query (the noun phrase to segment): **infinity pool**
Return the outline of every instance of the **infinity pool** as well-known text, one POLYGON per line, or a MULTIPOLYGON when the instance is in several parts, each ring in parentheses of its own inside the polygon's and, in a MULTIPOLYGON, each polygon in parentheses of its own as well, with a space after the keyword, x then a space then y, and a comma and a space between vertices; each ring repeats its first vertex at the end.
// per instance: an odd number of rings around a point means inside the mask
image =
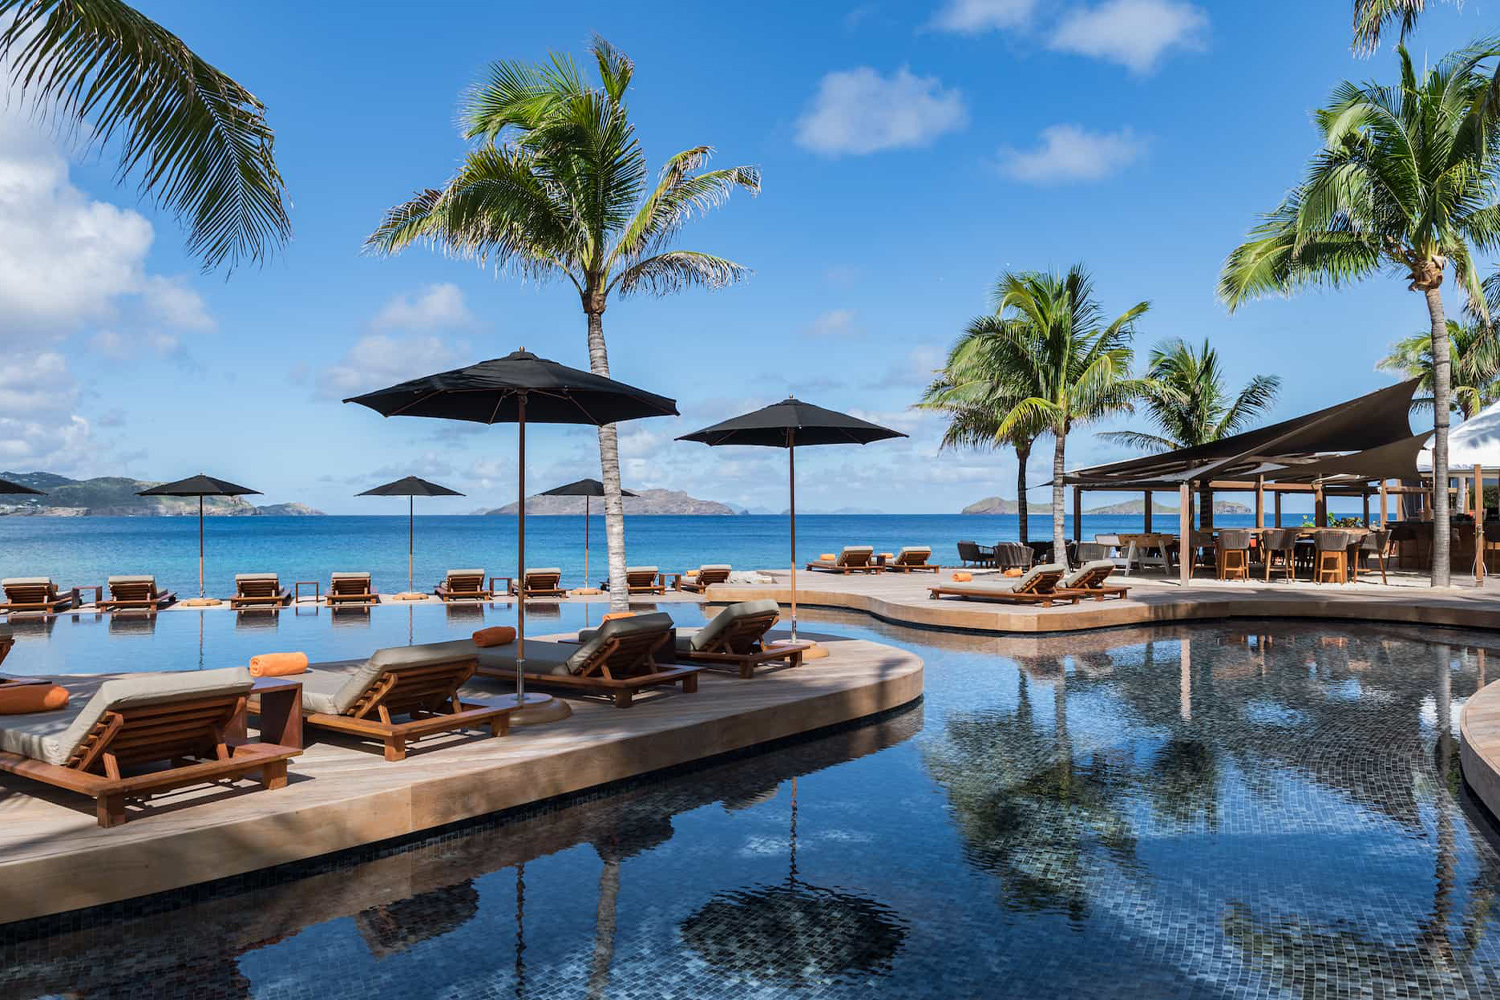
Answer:
MULTIPOLYGON (((120 997, 674 997, 1479 997, 1500 994, 1495 904, 1500 872, 1494 823, 1462 788, 1455 725, 1462 703, 1500 668, 1500 636, 1424 628, 1265 622, 1135 629, 1030 639, 998 639, 909 630, 838 613, 811 613, 808 625, 910 648, 926 660, 926 698, 915 708, 866 724, 421 839, 72 918, 0 930, 0 998, 69 995, 120 997)), ((225 612, 161 614, 152 629, 64 619, 20 636, 9 668, 52 672, 220 666, 268 649, 304 649, 316 658, 361 655, 378 646, 467 633, 477 621, 426 608, 382 608, 335 628, 326 611, 248 624, 225 612)), ((537 632, 578 628, 600 612, 571 604, 530 625, 537 632)), ((696 606, 668 606, 686 624, 703 619, 696 606)), ((510 621, 509 608, 485 610, 484 622, 510 621)))

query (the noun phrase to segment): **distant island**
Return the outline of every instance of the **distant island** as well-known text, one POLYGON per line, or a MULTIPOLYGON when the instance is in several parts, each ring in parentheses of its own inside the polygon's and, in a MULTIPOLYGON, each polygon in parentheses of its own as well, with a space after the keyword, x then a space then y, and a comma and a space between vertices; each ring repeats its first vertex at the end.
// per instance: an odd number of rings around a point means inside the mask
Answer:
MULTIPOLYGON (((1017 502, 996 496, 982 499, 963 508, 961 514, 1018 514, 1017 502)), ((1142 515, 1146 507, 1143 499, 1122 502, 1088 509, 1083 512, 1087 515, 1142 515)), ((1231 501, 1215 500, 1212 511, 1216 514, 1249 514, 1254 512, 1248 507, 1231 501)), ((1175 515, 1179 509, 1153 500, 1152 510, 1154 514, 1175 515)), ((1047 504, 1031 504, 1031 512, 1046 514, 1047 504)))
MULTIPOLYGON (((123 477, 98 477, 80 481, 48 472, 23 473, 0 470, 0 478, 44 491, 44 495, 6 496, 0 506, 0 516, 197 516, 198 500, 192 497, 142 497, 135 494, 160 483, 123 477)), ((204 501, 204 513, 213 516, 321 516, 322 512, 300 503, 275 504, 259 507, 240 497, 206 497, 204 501)))
MULTIPOLYGON (((695 498, 682 491, 653 489, 638 491, 638 496, 624 498, 625 513, 636 515, 734 515, 738 512, 728 504, 695 498)), ((527 498, 526 511, 528 515, 582 515, 585 508, 585 498, 576 496, 545 496, 535 495, 527 498)), ((486 515, 515 515, 519 504, 513 502, 502 507, 479 511, 486 515)), ((590 503, 591 513, 603 514, 603 498, 593 498, 590 503)))

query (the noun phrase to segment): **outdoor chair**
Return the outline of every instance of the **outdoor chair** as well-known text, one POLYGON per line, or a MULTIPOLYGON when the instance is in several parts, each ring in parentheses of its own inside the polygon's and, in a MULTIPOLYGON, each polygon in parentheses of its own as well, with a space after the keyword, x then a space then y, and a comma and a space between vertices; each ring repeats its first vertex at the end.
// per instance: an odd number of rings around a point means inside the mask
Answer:
POLYGON ((1314 542, 1315 560, 1313 572, 1314 581, 1318 583, 1330 582, 1346 583, 1348 578, 1348 549, 1354 541, 1351 532, 1336 530, 1320 530, 1315 533, 1314 542))
POLYGON ((1269 582, 1273 572, 1280 573, 1289 579, 1296 579, 1295 560, 1298 531, 1294 529, 1271 529, 1262 533, 1259 540, 1265 572, 1265 580, 1269 582), (1280 566, 1276 565, 1277 556, 1281 557, 1280 566))
POLYGON ((1360 570, 1368 565, 1367 560, 1374 559, 1379 567, 1383 584, 1388 584, 1386 565, 1388 555, 1390 531, 1383 529, 1375 529, 1367 532, 1358 543, 1355 556, 1353 577, 1357 582, 1360 570))
POLYGON ((461 701, 457 691, 477 670, 476 648, 471 639, 379 649, 364 662, 311 664, 303 674, 291 675, 301 682, 303 722, 307 726, 381 741, 386 761, 400 761, 406 757, 407 743, 433 734, 487 728, 492 738, 506 735, 513 706, 503 707, 461 701))
POLYGON ((894 559, 886 561, 885 570, 905 573, 925 571, 938 572, 941 567, 929 561, 933 550, 928 546, 907 546, 901 548, 895 555, 894 559))
POLYGON ((758 600, 729 605, 702 627, 687 634, 678 633, 675 642, 675 652, 678 660, 734 670, 742 680, 753 678, 756 667, 776 663, 795 668, 802 663, 803 654, 813 644, 788 642, 767 646, 764 641, 766 634, 779 618, 779 606, 775 600, 758 600))
POLYGON ((442 601, 469 600, 487 601, 493 599, 494 593, 487 588, 484 568, 451 570, 446 573, 444 581, 435 587, 434 592, 442 601))
POLYGON ((697 593, 704 593, 710 586, 727 582, 732 571, 732 567, 728 564, 707 564, 700 566, 695 576, 685 577, 681 585, 682 590, 697 593))
POLYGON ((930 598, 955 597, 1009 603, 1037 604, 1049 608, 1053 602, 1075 603, 1079 600, 1075 594, 1058 593, 1057 585, 1068 571, 1066 565, 1054 563, 1035 566, 1022 577, 1015 579, 1000 579, 990 578, 974 581, 952 581, 928 588, 930 598))
POLYGON ((1483 523, 1482 531, 1484 551, 1484 563, 1486 570, 1492 570, 1490 558, 1491 554, 1500 550, 1500 520, 1488 520, 1483 523))
POLYGON ((1249 560, 1251 540, 1251 531, 1240 529, 1224 529, 1219 532, 1216 543, 1216 562, 1218 579, 1222 581, 1233 579, 1249 580, 1249 560))
POLYGON ((4 593, 6 600, 0 604, 0 613, 40 612, 50 614, 65 610, 74 605, 75 594, 71 593, 60 593, 56 584, 48 577, 26 577, 0 579, 0 588, 4 593))
POLYGON ((111 827, 126 821, 126 801, 173 789, 256 775, 266 790, 285 787, 287 760, 301 753, 300 748, 261 743, 235 743, 227 734, 241 728, 253 679, 246 667, 202 671, 146 673, 108 678, 61 678, 71 697, 68 706, 52 711, 0 716, 0 770, 94 797, 99 827, 111 827), (138 765, 168 765, 134 773, 138 765))
MULTIPOLYGON (((650 687, 680 685, 684 694, 696 693, 701 666, 678 667, 660 665, 655 653, 673 641, 673 619, 663 612, 610 620, 596 630, 579 636, 584 641, 571 643, 530 640, 525 641, 524 683, 574 693, 610 696, 616 708, 630 708, 636 695, 650 687)), ((502 680, 514 679, 516 667, 516 650, 514 646, 476 648, 480 674, 502 680)))
POLYGON ((879 572, 882 568, 874 563, 874 550, 872 546, 844 546, 833 561, 821 559, 806 564, 806 570, 837 573, 846 575, 857 572, 870 573, 879 572))
POLYGON ((519 588, 513 580, 510 587, 510 595, 527 598, 548 597, 561 597, 566 595, 566 590, 560 587, 561 569, 556 567, 547 568, 526 568, 523 573, 519 588))
POLYGON ((1112 551, 1110 546, 1102 543, 1094 542, 1081 542, 1070 546, 1069 551, 1071 561, 1076 568, 1089 563, 1103 560, 1112 562, 1112 551))
MULTIPOLYGON (((660 595, 665 593, 665 587, 661 580, 661 575, 657 566, 626 567, 627 592, 631 594, 656 594, 660 595)), ((607 580, 603 587, 607 590, 607 580)))
POLYGON ((980 546, 974 541, 958 541, 957 546, 960 562, 963 567, 981 567, 988 564, 980 546))
POLYGON ((1002 571, 1014 569, 1024 571, 1030 568, 1034 561, 1032 548, 1028 545, 1018 542, 998 542, 993 549, 993 564, 1002 571))
POLYGON ((263 608, 274 608, 286 605, 291 599, 291 592, 280 585, 278 575, 274 573, 243 573, 235 575, 236 593, 229 600, 231 607, 237 609, 258 607, 263 608))
POLYGON ((96 602, 96 610, 105 611, 138 610, 153 613, 176 602, 176 593, 165 591, 157 587, 154 576, 148 575, 109 576, 107 582, 111 598, 96 602))
POLYGON ((372 583, 371 573, 365 572, 333 572, 330 576, 330 583, 325 599, 330 608, 357 607, 369 607, 379 603, 378 593, 372 583))
POLYGON ((1100 602, 1111 597, 1124 599, 1128 592, 1128 587, 1117 585, 1110 585, 1105 582, 1115 570, 1116 566, 1113 559, 1103 558, 1087 562, 1076 570, 1066 575, 1059 582, 1055 592, 1062 594, 1090 598, 1100 602))

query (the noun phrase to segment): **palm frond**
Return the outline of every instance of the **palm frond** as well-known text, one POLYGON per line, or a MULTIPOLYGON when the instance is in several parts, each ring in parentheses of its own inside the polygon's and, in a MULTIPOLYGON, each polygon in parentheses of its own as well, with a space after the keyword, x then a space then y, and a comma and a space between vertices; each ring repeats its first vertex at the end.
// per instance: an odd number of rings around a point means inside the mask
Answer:
POLYGON ((141 193, 179 217, 188 231, 187 247, 207 271, 244 262, 263 263, 290 239, 291 223, 284 201, 284 184, 273 157, 274 136, 261 102, 248 90, 195 54, 180 38, 119 0, 0 0, 0 61, 11 63, 11 83, 45 115, 87 126, 91 144, 102 146, 119 138, 119 177, 137 176, 141 193))
POLYGON ((748 268, 731 260, 696 251, 672 250, 642 260, 622 271, 614 278, 609 287, 627 295, 639 291, 646 291, 656 295, 663 295, 695 287, 719 289, 745 279, 751 273, 748 268))

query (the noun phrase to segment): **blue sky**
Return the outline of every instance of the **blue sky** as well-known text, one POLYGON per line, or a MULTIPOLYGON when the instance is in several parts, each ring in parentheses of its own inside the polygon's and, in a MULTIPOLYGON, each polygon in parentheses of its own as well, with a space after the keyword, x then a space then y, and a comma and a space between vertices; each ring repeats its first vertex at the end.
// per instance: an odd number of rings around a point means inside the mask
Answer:
MULTIPOLYGON (((583 316, 568 284, 531 285, 419 249, 387 261, 360 255, 360 244, 387 206, 447 178, 465 149, 453 126, 459 94, 495 59, 540 59, 553 49, 580 56, 597 31, 637 61, 631 106, 652 163, 695 143, 717 147, 716 164, 757 163, 765 175, 760 198, 741 197, 685 230, 681 245, 730 256, 755 270, 748 283, 725 291, 615 301, 604 318, 615 377, 678 398, 682 419, 639 422, 621 432, 627 484, 779 509, 785 504, 783 454, 672 443, 674 436, 789 393, 905 429, 911 439, 861 448, 807 449, 799 459, 799 505, 949 513, 984 495, 1013 495, 1016 462, 1010 453, 937 453, 939 419, 907 409, 966 320, 984 311, 1000 271, 1088 264, 1107 311, 1150 300, 1136 340, 1141 353, 1165 337, 1211 338, 1237 380, 1272 372, 1283 377, 1281 418, 1387 383, 1372 367, 1390 342, 1425 327, 1424 304, 1396 279, 1378 278, 1351 290, 1253 304, 1231 317, 1213 296, 1224 255, 1299 176, 1316 140, 1307 115, 1341 78, 1392 79, 1394 55, 1351 56, 1347 1, 1211 3, 1182 0, 956 0, 720 6, 663 16, 644 4, 431 3, 211 4, 156 0, 140 6, 266 102, 294 209, 295 241, 267 267, 205 277, 183 253, 179 226, 113 183, 110 157, 80 157, 10 108, 0 119, 0 468, 169 479, 203 470, 332 512, 386 512, 353 492, 413 472, 470 494, 427 504, 432 512, 461 512, 514 499, 514 429, 382 418, 339 397, 524 347, 585 368, 583 316)), ((542 487, 597 473, 597 449, 587 429, 535 429, 528 483, 542 487)), ((1497 25, 1495 0, 1432 7, 1411 46, 1434 59, 1497 25)), ((1070 467, 1129 455, 1087 429, 1070 436, 1070 467)), ((1039 447, 1031 481, 1045 482, 1051 456, 1039 447)))

